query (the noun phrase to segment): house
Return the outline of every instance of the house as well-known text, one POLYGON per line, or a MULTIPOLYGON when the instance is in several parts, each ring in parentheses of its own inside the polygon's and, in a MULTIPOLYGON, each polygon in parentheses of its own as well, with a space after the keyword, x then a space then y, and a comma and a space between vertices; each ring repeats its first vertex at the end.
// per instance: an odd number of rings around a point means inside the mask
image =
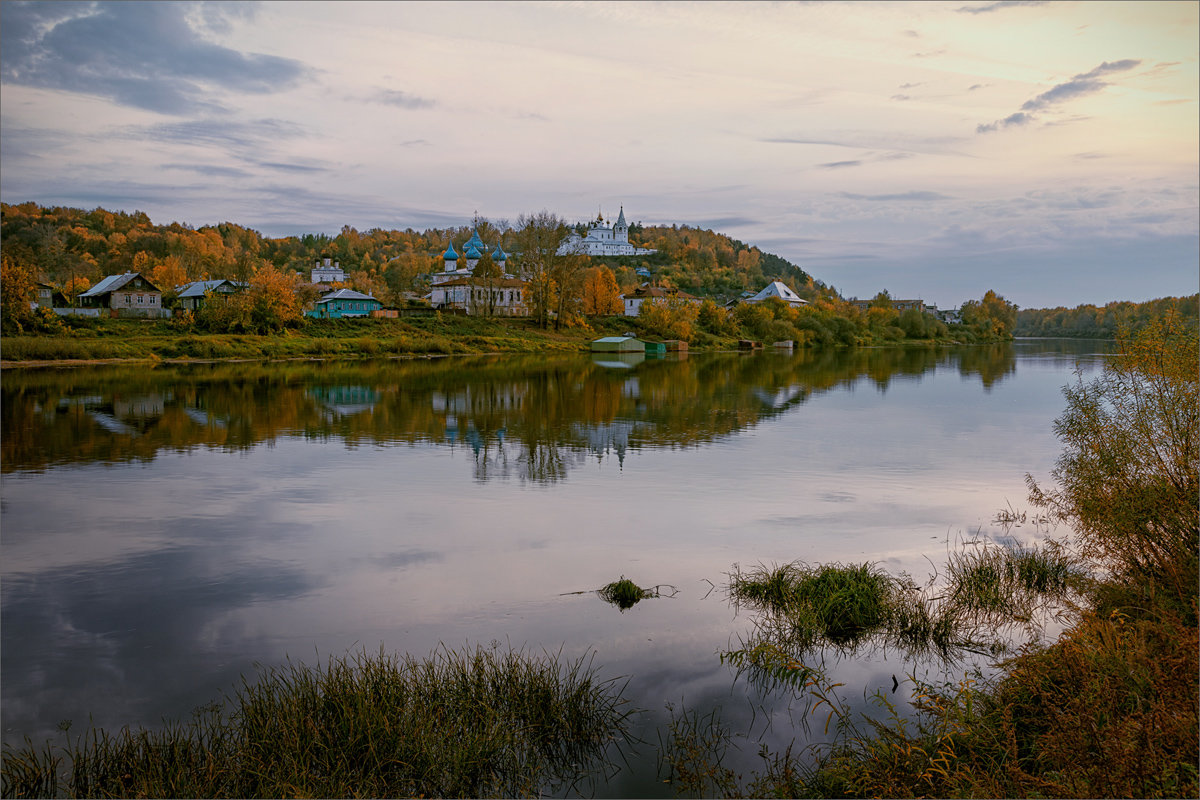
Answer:
POLYGON ((244 290, 248 284, 241 282, 225 279, 194 281, 176 288, 177 295, 181 308, 194 311, 204 307, 206 300, 206 296, 210 291, 214 295, 224 297, 244 290))
POLYGON ((625 219, 622 205, 619 217, 611 227, 607 225, 601 213, 588 227, 585 235, 573 231, 562 243, 557 250, 559 255, 572 254, 582 254, 590 256, 615 256, 648 255, 656 252, 656 250, 636 247, 628 242, 629 228, 625 219))
POLYGON ((741 302, 755 304, 760 303, 772 297, 777 297, 793 308, 797 308, 807 305, 807 301, 803 299, 793 290, 785 284, 779 281, 773 281, 756 294, 746 298, 741 302))
MULTIPOLYGON (((892 305, 895 310, 902 312, 906 310, 914 309, 924 313, 926 312, 926 306, 924 302, 918 298, 914 300, 892 300, 892 305)), ((860 300, 856 298, 852 298, 846 302, 855 306, 861 311, 866 312, 870 307, 873 300, 860 300)))
POLYGON ((123 274, 107 276, 95 286, 79 295, 77 299, 80 305, 86 308, 108 308, 113 316, 147 317, 154 318, 170 315, 162 308, 161 291, 145 277, 136 272, 128 272, 123 274))
POLYGON ((65 300, 61 292, 49 284, 42 282, 36 282, 36 296, 31 302, 31 308, 52 308, 60 302, 65 300))
POLYGON ((591 346, 591 352, 616 353, 646 353, 646 343, 632 335, 602 337, 592 341, 591 346))
POLYGON ((653 286, 644 284, 633 291, 622 296, 625 316, 639 316, 641 309, 642 303, 647 301, 656 302, 664 302, 673 300, 689 302, 699 304, 702 300, 679 289, 653 286))
POLYGON ((525 281, 514 277, 491 278, 476 278, 469 274, 434 284, 429 299, 434 309, 460 309, 471 315, 489 314, 496 316, 528 316, 530 312, 525 297, 527 286, 525 281))
POLYGON ((358 317, 369 317, 373 311, 382 308, 382 302, 372 296, 349 289, 340 289, 324 295, 316 304, 316 308, 307 312, 307 316, 314 318, 328 318, 332 319, 358 317))

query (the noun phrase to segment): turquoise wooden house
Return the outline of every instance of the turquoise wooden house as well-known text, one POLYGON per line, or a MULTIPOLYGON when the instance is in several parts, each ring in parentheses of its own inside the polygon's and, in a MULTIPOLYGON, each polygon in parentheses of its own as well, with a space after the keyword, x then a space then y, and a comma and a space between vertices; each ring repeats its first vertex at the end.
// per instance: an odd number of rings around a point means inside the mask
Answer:
POLYGON ((310 318, 332 318, 369 317, 372 312, 382 308, 382 302, 372 296, 360 293, 350 289, 340 289, 324 295, 316 304, 315 308, 307 313, 310 318))

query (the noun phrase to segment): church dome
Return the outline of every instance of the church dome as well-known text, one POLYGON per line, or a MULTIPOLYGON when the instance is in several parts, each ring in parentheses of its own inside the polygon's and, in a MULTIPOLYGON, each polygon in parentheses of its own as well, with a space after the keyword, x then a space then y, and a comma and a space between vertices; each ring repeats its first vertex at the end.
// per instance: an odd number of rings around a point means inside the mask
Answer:
POLYGON ((492 254, 493 261, 501 262, 506 261, 507 255, 498 244, 492 254))
POLYGON ((454 249, 452 241, 450 241, 447 250, 443 254, 444 260, 457 260, 459 256, 454 249))
POLYGON ((482 253, 480 252, 479 248, 468 243, 470 245, 465 252, 466 257, 470 260, 477 260, 482 257, 482 253))

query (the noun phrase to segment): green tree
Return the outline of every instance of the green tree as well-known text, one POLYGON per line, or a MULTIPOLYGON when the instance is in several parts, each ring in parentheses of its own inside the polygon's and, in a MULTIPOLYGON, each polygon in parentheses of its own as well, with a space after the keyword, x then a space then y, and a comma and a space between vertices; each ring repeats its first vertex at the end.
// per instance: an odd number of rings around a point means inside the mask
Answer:
POLYGON ((1066 447, 1052 474, 1059 488, 1045 490, 1028 477, 1032 501, 1072 524, 1082 545, 1083 554, 1127 586, 1168 588, 1182 611, 1194 617, 1198 562, 1200 490, 1198 482, 1200 430, 1200 346, 1195 325, 1184 324, 1173 314, 1119 340, 1119 356, 1106 362, 1101 377, 1063 390, 1069 406, 1054 428, 1066 447))

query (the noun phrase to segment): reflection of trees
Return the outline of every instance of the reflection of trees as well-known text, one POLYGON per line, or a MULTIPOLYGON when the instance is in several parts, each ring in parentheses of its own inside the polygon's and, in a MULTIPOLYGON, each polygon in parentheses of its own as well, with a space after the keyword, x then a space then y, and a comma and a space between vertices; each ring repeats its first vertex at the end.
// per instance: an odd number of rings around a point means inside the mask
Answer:
POLYGON ((697 446, 800 407, 812 394, 869 380, 883 392, 896 377, 918 378, 938 366, 955 366, 990 386, 1016 369, 1011 346, 998 345, 957 349, 911 348, 803 351, 796 354, 715 354, 680 360, 648 360, 630 369, 612 369, 581 356, 485 357, 346 362, 306 362, 162 366, 151 370, 111 367, 50 371, 7 371, 4 376, 0 414, 3 471, 40 469, 56 463, 150 460, 161 450, 181 452, 200 447, 236 451, 288 437, 341 441, 347 446, 387 443, 430 444, 473 450, 476 480, 504 477, 537 482, 558 481, 586 457, 625 459, 627 452, 645 448, 697 446))

